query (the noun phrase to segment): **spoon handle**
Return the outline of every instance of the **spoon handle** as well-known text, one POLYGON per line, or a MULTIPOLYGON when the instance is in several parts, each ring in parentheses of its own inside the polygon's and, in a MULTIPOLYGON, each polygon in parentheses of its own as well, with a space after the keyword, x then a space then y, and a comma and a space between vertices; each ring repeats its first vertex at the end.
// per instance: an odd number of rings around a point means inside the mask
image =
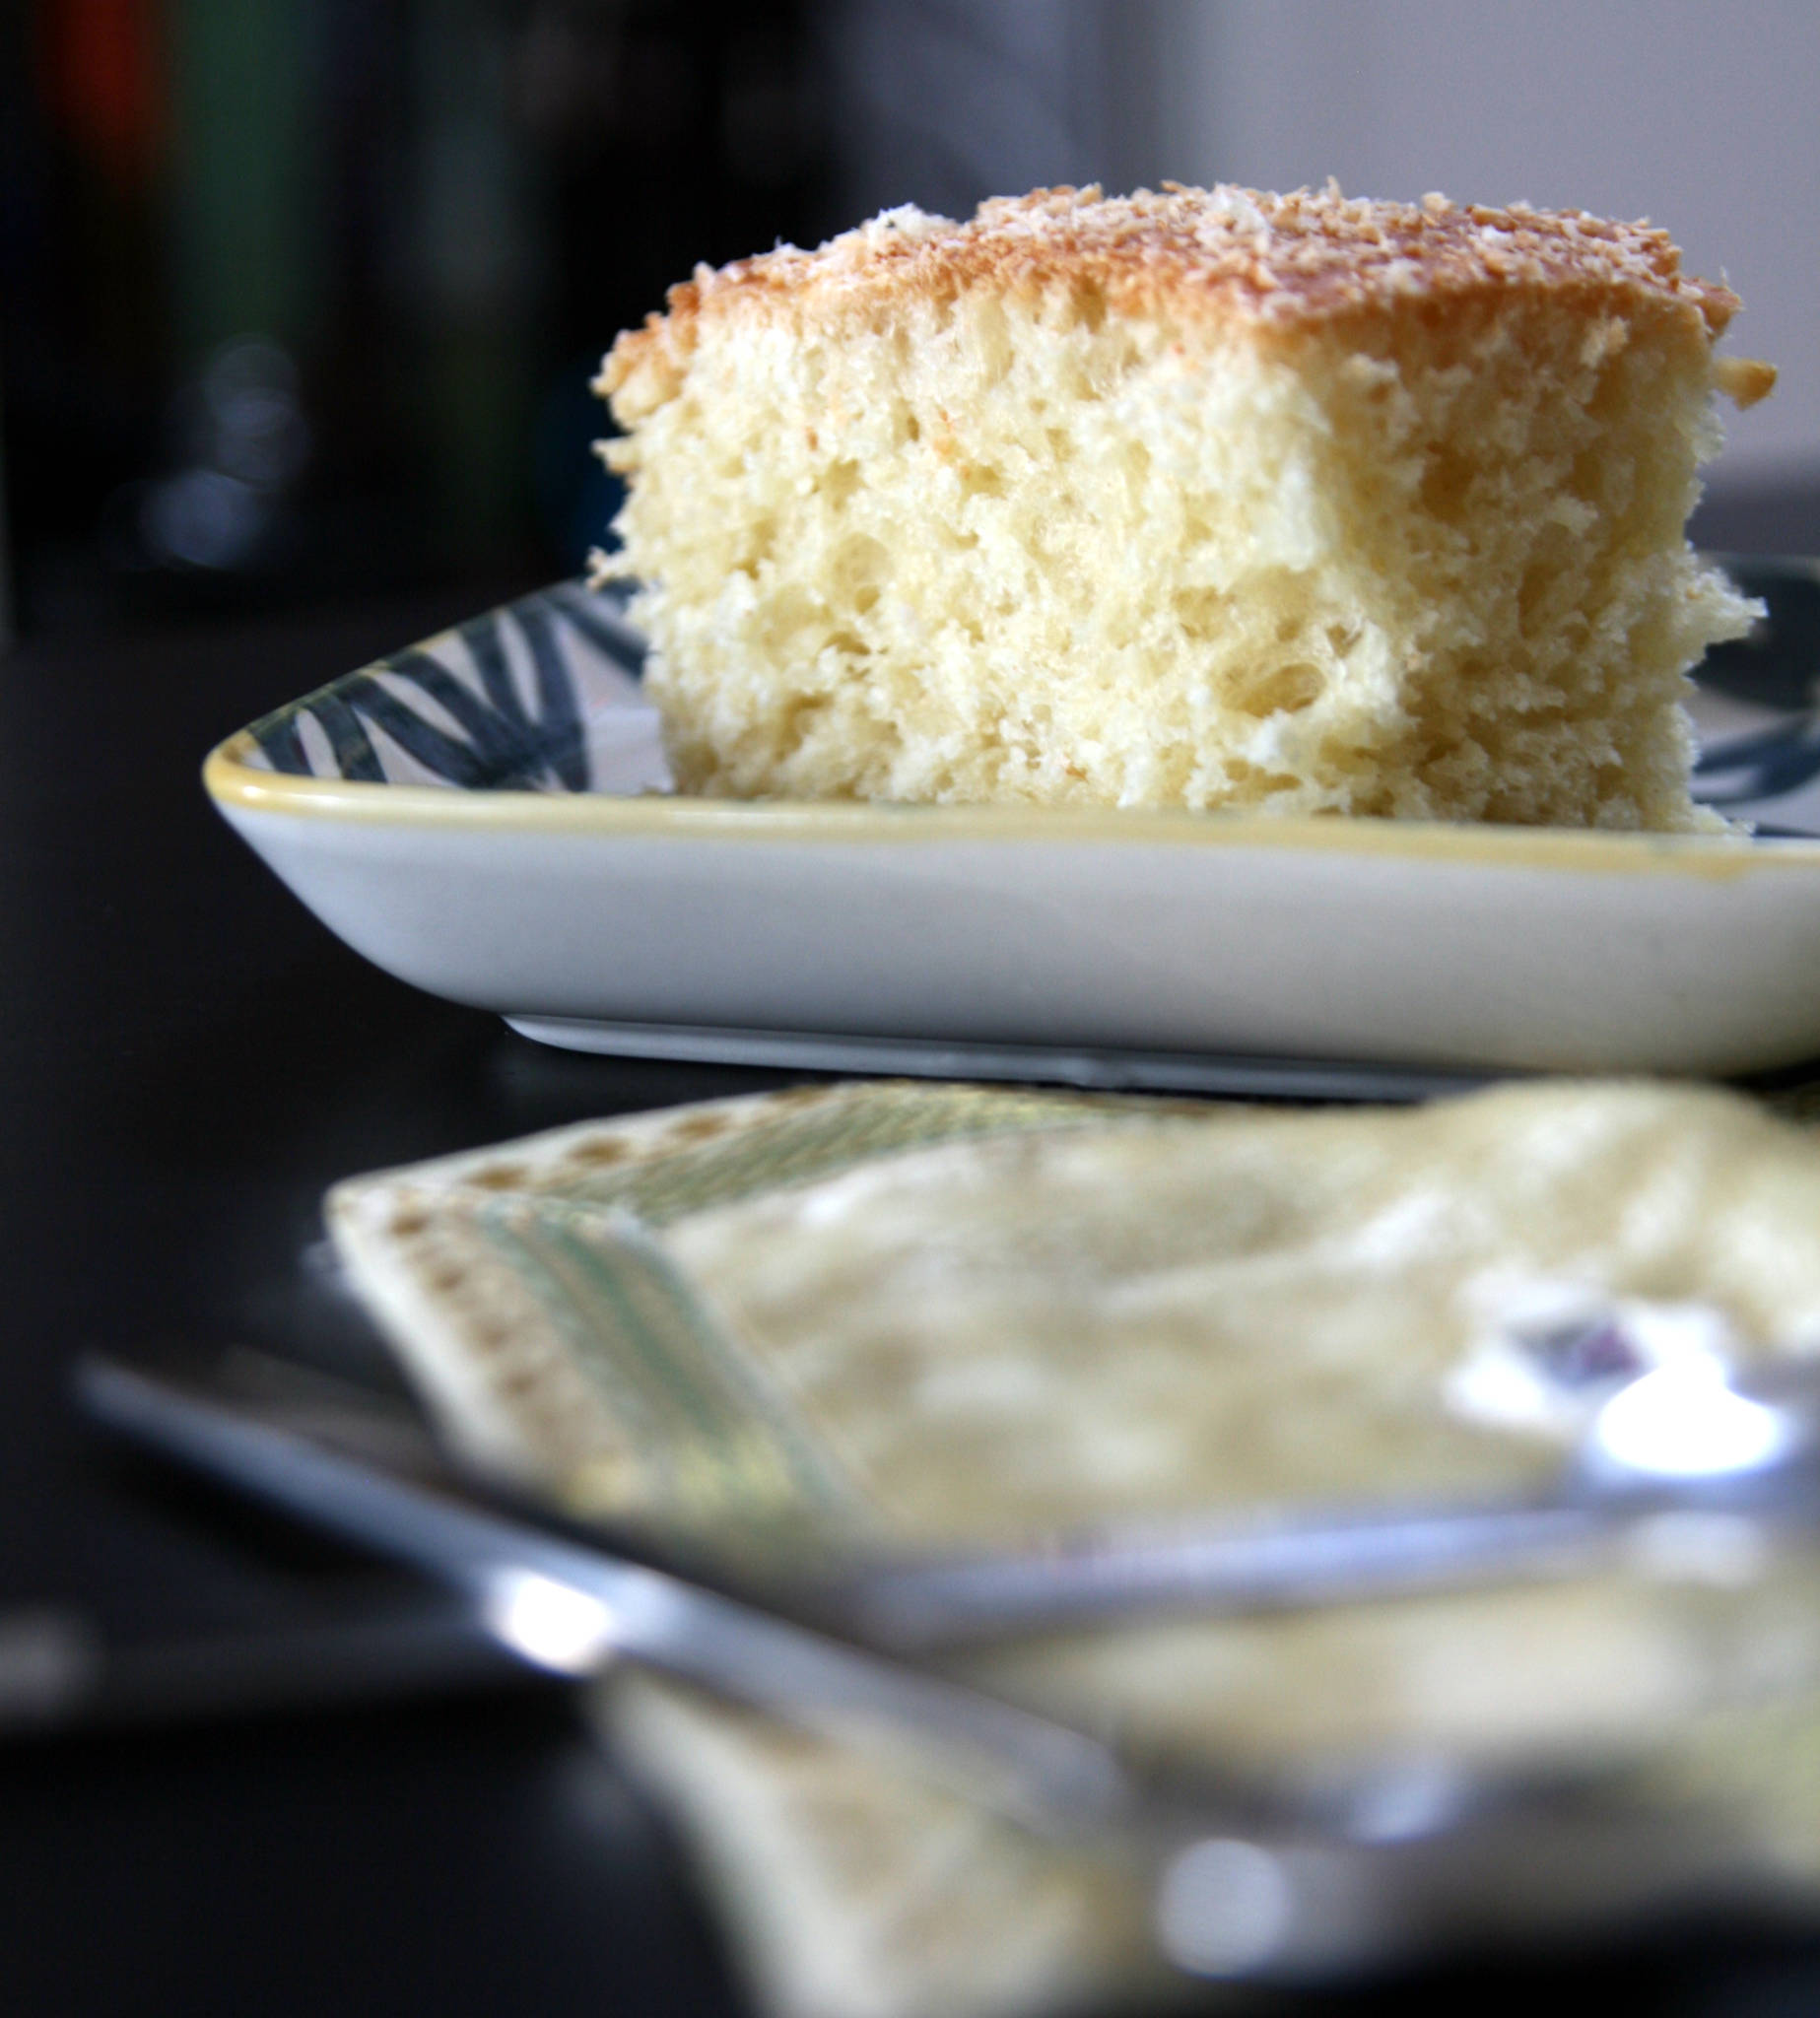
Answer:
POLYGON ((1041 1553, 909 1566, 869 1573, 850 1595, 869 1635, 901 1648, 935 1647, 1150 1611, 1246 1612, 1334 1604, 1431 1588, 1568 1574, 1588 1567, 1611 1548, 1626 1524, 1609 1509, 1587 1501, 1530 1501, 1316 1513, 1192 1528, 1153 1537, 1110 1536, 1041 1553))

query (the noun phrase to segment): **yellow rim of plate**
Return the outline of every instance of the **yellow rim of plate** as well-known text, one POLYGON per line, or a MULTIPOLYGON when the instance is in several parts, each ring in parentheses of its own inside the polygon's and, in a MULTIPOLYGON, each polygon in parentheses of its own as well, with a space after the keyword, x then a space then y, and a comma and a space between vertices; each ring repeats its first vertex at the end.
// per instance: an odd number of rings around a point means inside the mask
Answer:
POLYGON ((1730 880, 1771 867, 1820 869, 1820 840, 1752 841, 1745 837, 1541 829, 1373 819, 1267 817, 1180 810, 905 805, 469 789, 358 781, 275 772, 246 763, 253 739, 242 729, 212 751, 204 766, 205 788, 224 811, 441 831, 635 838, 863 844, 924 842, 1191 845, 1351 853, 1375 857, 1599 872, 1647 871, 1730 880))

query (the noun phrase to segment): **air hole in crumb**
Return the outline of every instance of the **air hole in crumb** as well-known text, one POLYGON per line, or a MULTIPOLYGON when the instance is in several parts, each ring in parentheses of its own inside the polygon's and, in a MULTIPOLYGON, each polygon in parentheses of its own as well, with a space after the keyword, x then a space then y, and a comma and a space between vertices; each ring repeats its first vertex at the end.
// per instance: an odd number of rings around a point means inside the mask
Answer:
POLYGON ((1436 518, 1448 523, 1457 518, 1464 506, 1473 472, 1471 462, 1455 451, 1441 446, 1431 450, 1420 488, 1420 498, 1423 507, 1436 518))
POLYGON ((789 584, 767 599, 760 607, 761 635, 773 650, 797 649, 795 641, 802 632, 819 633, 827 618, 827 612, 796 584, 789 584))
POLYGON ((745 543, 745 550, 733 565, 741 572, 756 576, 759 567, 772 556, 775 547, 776 530, 775 521, 768 516, 755 521, 749 529, 745 543))
POLYGON ((774 732, 775 752, 780 760, 801 751, 829 707, 829 699, 824 696, 805 696, 796 698, 776 718, 774 732))
POLYGON ((1209 640, 1219 633, 1224 598, 1217 589, 1203 587, 1176 591, 1172 598, 1173 610, 1185 636, 1197 641, 1209 640))
POLYGON ((1099 331, 1106 318, 1108 306, 1105 291, 1092 281, 1083 281, 1075 287, 1071 305, 1076 319, 1091 331, 1099 331))
POLYGON ((1260 718, 1275 714, 1299 712, 1313 705, 1323 691, 1324 682, 1318 669, 1308 661, 1298 661, 1269 669, 1235 686, 1230 701, 1235 709, 1260 718))
POLYGON ((830 503, 838 504, 846 502, 858 488, 860 483, 860 468, 856 461, 848 459, 833 464, 823 479, 820 487, 824 496, 830 503))
POLYGON ((1259 799, 1271 791, 1295 791, 1303 784, 1299 776, 1289 776, 1285 771, 1265 771, 1240 757, 1231 757, 1225 766, 1228 785, 1235 785, 1249 799, 1259 799))
POLYGON ((882 543, 867 535, 861 534, 846 540, 836 555, 834 569, 837 576, 854 596, 884 578, 889 567, 889 557, 882 543))
POLYGON ((1558 560, 1542 559, 1531 562, 1524 572, 1518 588, 1517 607, 1519 629, 1524 636, 1532 636, 1550 619, 1550 606, 1558 601, 1565 571, 1558 560))
POLYGON ((1278 791, 1290 791, 1298 788, 1302 780, 1288 774, 1267 773, 1246 760, 1235 759, 1227 762, 1224 768, 1229 782, 1236 787, 1251 788, 1251 796, 1278 791))
POLYGON ((1568 479, 1568 489, 1574 498, 1598 509, 1606 505, 1609 483, 1609 450, 1602 437, 1597 445, 1584 449, 1575 457, 1568 479))

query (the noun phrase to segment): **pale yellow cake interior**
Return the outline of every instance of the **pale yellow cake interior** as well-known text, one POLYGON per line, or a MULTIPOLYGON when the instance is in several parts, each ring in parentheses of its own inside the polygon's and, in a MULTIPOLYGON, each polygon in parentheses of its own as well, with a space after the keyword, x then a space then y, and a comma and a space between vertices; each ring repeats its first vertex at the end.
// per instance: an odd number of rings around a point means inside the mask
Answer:
POLYGON ((1557 284, 1396 294, 1290 315, 1206 311, 1180 287, 1120 306, 1097 284, 997 285, 987 278, 850 298, 742 301, 693 318, 687 347, 662 370, 608 370, 629 434, 611 452, 632 483, 612 571, 643 581, 635 611, 655 644, 648 675, 679 789, 726 795, 1247 809, 1675 830, 1714 823, 1691 804, 1685 673, 1710 643, 1746 631, 1750 609, 1685 543, 1700 463, 1718 447, 1711 322, 1671 292, 1557 284))

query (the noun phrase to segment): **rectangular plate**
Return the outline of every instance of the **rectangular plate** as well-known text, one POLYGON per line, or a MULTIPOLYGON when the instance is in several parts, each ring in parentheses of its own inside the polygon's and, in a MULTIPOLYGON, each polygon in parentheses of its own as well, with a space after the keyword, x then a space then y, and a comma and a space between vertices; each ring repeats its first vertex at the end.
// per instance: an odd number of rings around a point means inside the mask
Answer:
POLYGON ((352 947, 407 982, 500 1013, 544 1042, 649 1056, 1321 1097, 1407 1097, 1457 1077, 1525 1070, 1749 1073, 1820 1055, 1820 731, 1810 695, 1820 656, 1820 564, 1741 561, 1727 565, 1770 613, 1751 639, 1713 653, 1700 673, 1701 795, 1759 828, 1754 840, 1145 811, 730 801, 670 792, 655 718, 638 687, 643 647, 615 597, 561 583, 351 674, 232 736, 208 758, 205 782, 225 815, 303 901, 352 947))

